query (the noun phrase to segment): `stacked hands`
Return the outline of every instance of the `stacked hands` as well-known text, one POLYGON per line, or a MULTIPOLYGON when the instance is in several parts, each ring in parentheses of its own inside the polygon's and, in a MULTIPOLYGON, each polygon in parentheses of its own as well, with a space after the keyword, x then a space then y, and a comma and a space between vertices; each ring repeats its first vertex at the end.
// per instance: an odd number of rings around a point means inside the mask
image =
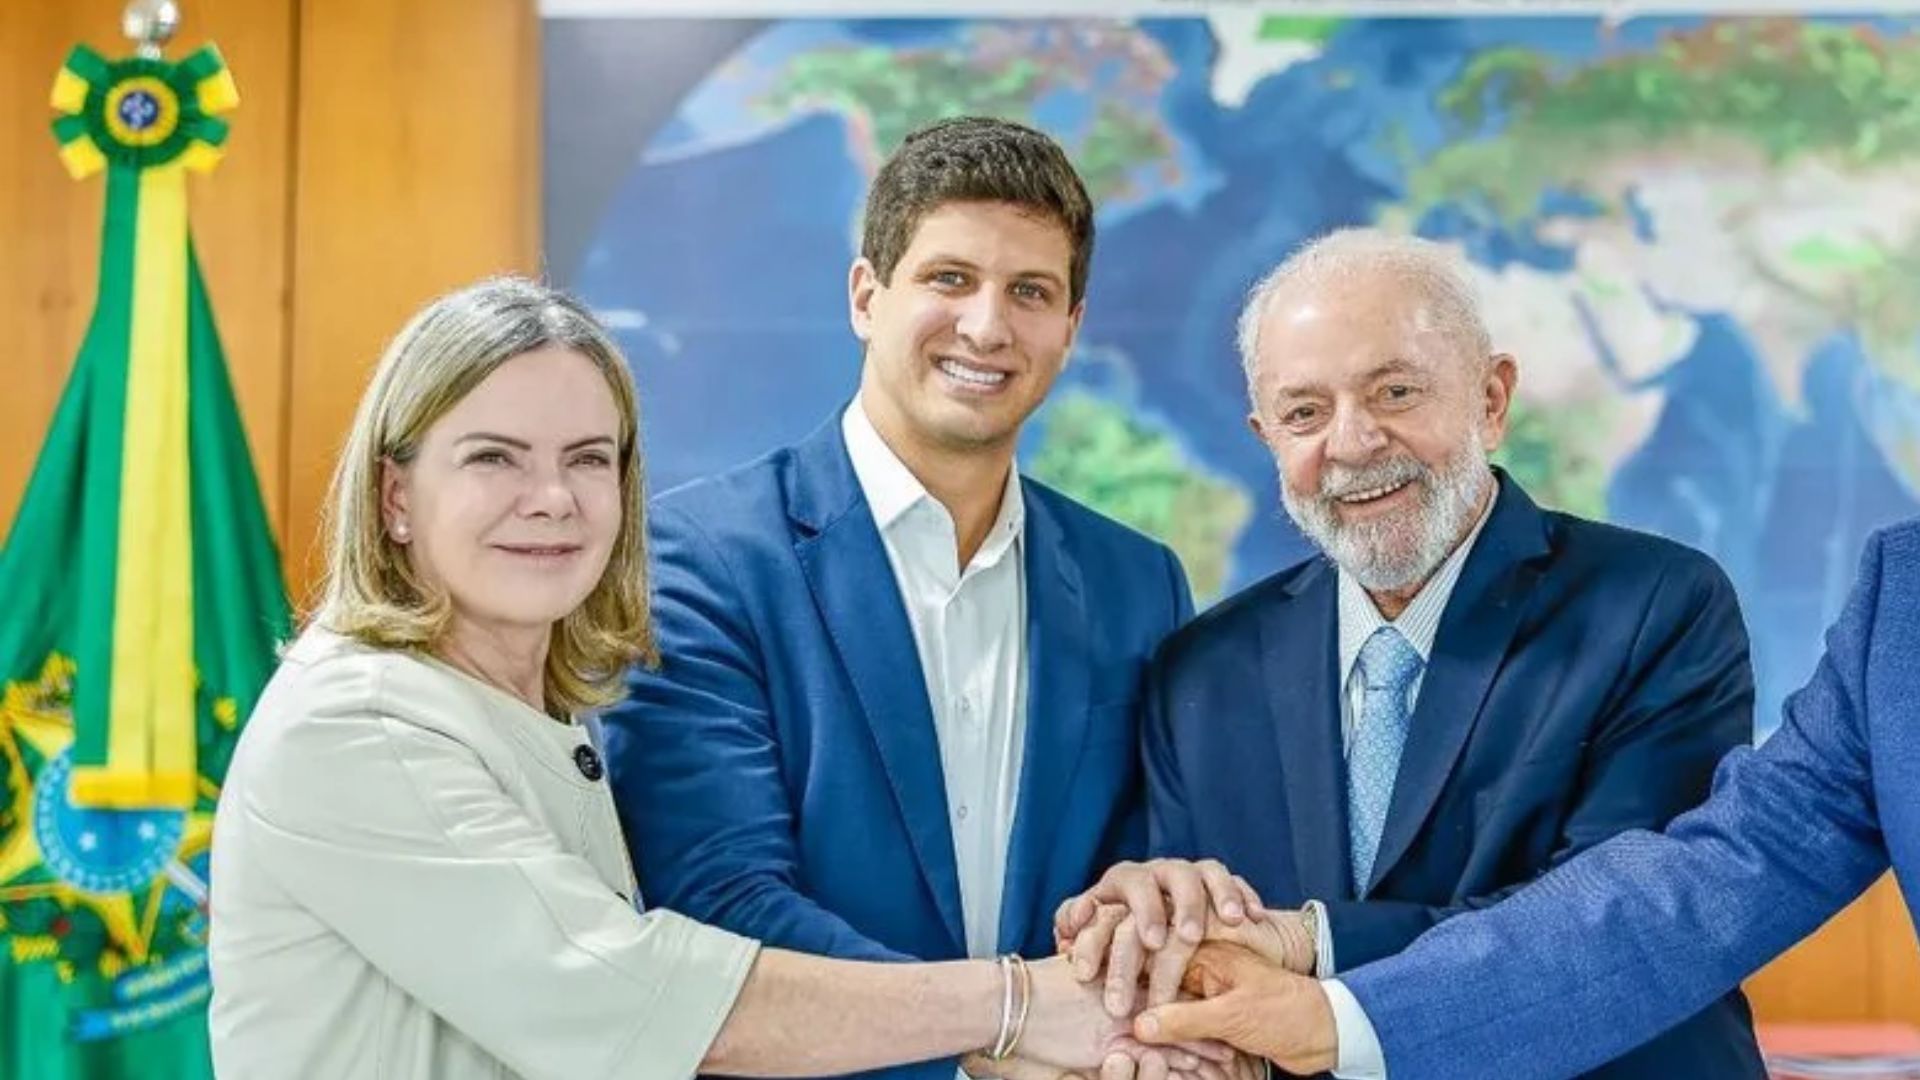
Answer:
POLYGON ((1269 1061, 1291 1073, 1310 1074, 1332 1069, 1336 1055, 1331 1007, 1314 977, 1317 942, 1302 912, 1268 910, 1249 884, 1214 861, 1169 860, 1117 864, 1090 890, 1061 904, 1055 916, 1055 937, 1060 956, 1035 964, 1034 1020, 1018 1060, 992 1061, 976 1056, 965 1063, 970 1074, 1018 1080, 1051 1080, 1069 1074, 1054 1066, 1099 1061, 1099 1080, 1262 1080, 1269 1061))

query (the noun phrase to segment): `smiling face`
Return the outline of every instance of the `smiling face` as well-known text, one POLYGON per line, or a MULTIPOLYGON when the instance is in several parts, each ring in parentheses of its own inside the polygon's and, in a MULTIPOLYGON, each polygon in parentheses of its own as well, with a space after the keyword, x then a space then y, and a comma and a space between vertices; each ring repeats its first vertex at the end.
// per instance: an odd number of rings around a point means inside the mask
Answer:
POLYGON ((854 264, 848 281, 853 330, 867 346, 860 398, 876 428, 890 441, 941 453, 1011 452, 1021 424, 1043 400, 1060 371, 1078 328, 1084 306, 1070 299, 1069 277, 1072 246, 1066 231, 1049 218, 1004 202, 953 202, 926 214, 887 282, 882 282, 872 263, 863 257, 854 264))
POLYGON ((423 582, 448 593, 456 623, 495 632, 545 631, 580 606, 600 580, 620 531, 624 510, 620 466, 621 413, 606 377, 588 358, 561 346, 547 346, 505 361, 426 430, 412 459, 403 465, 388 461, 383 468, 382 509, 389 537, 406 547, 407 557, 423 582))
POLYGON ((1370 591, 1396 591, 1420 586, 1471 530, 1493 487, 1487 456, 1502 440, 1517 368, 1510 356, 1476 356, 1457 333, 1448 333, 1420 289, 1390 272, 1374 272, 1343 281, 1338 288, 1284 290, 1271 297, 1258 326, 1252 423, 1279 463, 1284 505, 1301 530, 1370 591))

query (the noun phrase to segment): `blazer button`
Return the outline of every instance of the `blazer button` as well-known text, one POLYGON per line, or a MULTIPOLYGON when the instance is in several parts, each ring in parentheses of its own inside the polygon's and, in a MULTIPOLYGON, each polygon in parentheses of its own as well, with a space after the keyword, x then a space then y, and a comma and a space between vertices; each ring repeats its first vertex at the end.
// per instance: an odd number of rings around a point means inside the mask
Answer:
POLYGON ((604 775, 604 768, 601 759, 592 746, 583 744, 576 747, 573 757, 578 769, 588 780, 597 782, 604 775))

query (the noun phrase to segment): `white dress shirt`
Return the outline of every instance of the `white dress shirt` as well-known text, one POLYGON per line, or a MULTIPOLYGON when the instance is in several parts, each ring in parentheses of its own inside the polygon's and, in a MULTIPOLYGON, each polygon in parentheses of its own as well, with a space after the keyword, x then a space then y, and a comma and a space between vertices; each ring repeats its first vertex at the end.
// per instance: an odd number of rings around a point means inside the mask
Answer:
POLYGON ((1023 544, 1024 507, 1018 473, 1010 468, 997 517, 984 542, 964 569, 959 566, 957 529, 950 513, 922 485, 881 438, 858 400, 844 412, 842 428, 854 471, 873 515, 909 618, 928 694, 940 751, 968 953, 979 959, 999 953, 999 922, 1006 863, 1018 797, 1026 727, 1026 600, 1023 544))
MULTIPOLYGON (((1341 700, 1343 754, 1351 751, 1355 725, 1361 713, 1365 684, 1358 665, 1359 652, 1376 630, 1389 625, 1397 629, 1423 661, 1407 691, 1409 713, 1416 705, 1439 625, 1466 561, 1497 501, 1498 487, 1470 533, 1452 552, 1396 619, 1386 620, 1364 588, 1343 568, 1338 570, 1337 642, 1343 689, 1341 700)), ((1316 975, 1322 979, 1333 1009, 1339 1048, 1335 1075, 1352 1080, 1385 1080, 1385 1067, 1376 1032, 1355 998, 1333 975, 1337 970, 1328 911, 1319 901, 1311 901, 1316 913, 1316 975)))

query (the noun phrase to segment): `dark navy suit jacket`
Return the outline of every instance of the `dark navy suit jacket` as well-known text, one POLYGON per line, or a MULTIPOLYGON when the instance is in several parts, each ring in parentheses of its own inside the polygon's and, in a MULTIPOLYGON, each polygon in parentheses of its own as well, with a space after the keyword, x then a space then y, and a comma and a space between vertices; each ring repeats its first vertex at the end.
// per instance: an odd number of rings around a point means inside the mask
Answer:
MULTIPOLYGON (((1343 970, 1398 952, 1436 922, 1487 905, 1586 848, 1631 828, 1655 828, 1704 799, 1718 759, 1751 739, 1752 681, 1746 636, 1734 592, 1716 563, 1692 550, 1651 536, 1541 510, 1503 473, 1498 498, 1447 603, 1422 682, 1370 882, 1350 881, 1337 645, 1337 571, 1322 557, 1280 572, 1200 617, 1169 641, 1152 666, 1144 735, 1150 780, 1151 847, 1155 854, 1216 858, 1248 879, 1270 904, 1326 901, 1337 965, 1343 970)), ((1746 1004, 1736 991, 1595 1074, 1611 1078, 1763 1077, 1746 1004)))
MULTIPOLYGON (((724 475, 662 495, 650 508, 654 610, 662 664, 631 676, 629 699, 604 717, 615 794, 646 901, 781 947, 845 958, 938 960, 967 956, 940 752, 914 636, 878 530, 853 471, 837 418, 799 444, 724 475)), ((1145 665, 1156 645, 1192 613, 1186 580, 1171 550, 1023 478, 1029 698, 1024 756, 999 923, 999 950, 1051 954, 1051 917, 1058 903, 1090 886, 1109 864, 1145 853, 1145 821, 1137 720, 1145 665)), ((899 1069, 888 1075, 952 1079, 951 1061, 899 1069)))
POLYGON ((1599 846, 1492 909, 1449 921, 1398 956, 1343 976, 1379 1033, 1393 1080, 1462 1080, 1486 1076, 1539 1080, 1575 1074, 1668 1027, 1722 993, 1843 908, 1892 865, 1907 898, 1920 894, 1920 522, 1908 522, 1870 539, 1851 598, 1827 637, 1827 649, 1808 684, 1788 701, 1783 724, 1759 750, 1737 749, 1719 768, 1711 799, 1658 834, 1636 830, 1599 846))

